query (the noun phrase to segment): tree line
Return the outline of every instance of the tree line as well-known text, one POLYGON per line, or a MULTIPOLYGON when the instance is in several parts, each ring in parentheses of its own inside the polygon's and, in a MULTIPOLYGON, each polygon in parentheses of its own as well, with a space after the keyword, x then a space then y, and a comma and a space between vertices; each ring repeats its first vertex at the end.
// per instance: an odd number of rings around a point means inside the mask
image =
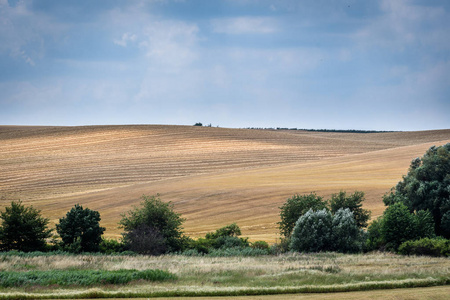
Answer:
POLYGON ((235 223, 228 225, 195 240, 184 235, 182 225, 185 220, 180 214, 175 212, 172 202, 163 202, 158 196, 142 196, 140 205, 123 214, 119 224, 124 231, 120 241, 101 238, 106 229, 100 226, 100 213, 76 204, 56 225, 57 236, 52 236, 53 230, 48 228, 49 219, 42 217, 39 211, 31 206, 27 207, 20 202, 13 202, 0 213, 0 249, 4 251, 15 250, 27 252, 32 251, 60 250, 74 253, 87 252, 102 252, 106 253, 128 251, 143 254, 157 255, 167 253, 182 253, 190 255, 202 255, 226 253, 244 253, 248 255, 278 253, 288 251, 309 252, 332 251, 350 253, 378 250, 394 251, 405 254, 450 255, 450 169, 450 143, 439 147, 432 146, 423 156, 412 161, 407 174, 383 199, 386 209, 383 214, 369 225, 370 211, 362 208, 365 195, 360 190, 348 195, 344 190, 332 195, 330 199, 326 199, 314 193, 291 196, 280 208, 279 231, 281 238, 279 243, 269 246, 265 241, 249 242, 248 238, 242 238, 239 226, 235 223))
POLYGON ((358 191, 348 197, 344 191, 333 195, 330 200, 325 200, 313 193, 308 195, 290 197, 281 208, 279 227, 282 238, 283 249, 304 252, 328 251, 349 252, 356 252, 378 250, 385 250, 397 252, 404 254, 424 254, 440 256, 450 256, 450 188, 450 143, 438 147, 434 146, 427 150, 423 157, 414 159, 411 163, 407 174, 390 192, 383 196, 383 201, 386 207, 384 213, 367 227, 370 213, 362 208, 364 193, 358 191))

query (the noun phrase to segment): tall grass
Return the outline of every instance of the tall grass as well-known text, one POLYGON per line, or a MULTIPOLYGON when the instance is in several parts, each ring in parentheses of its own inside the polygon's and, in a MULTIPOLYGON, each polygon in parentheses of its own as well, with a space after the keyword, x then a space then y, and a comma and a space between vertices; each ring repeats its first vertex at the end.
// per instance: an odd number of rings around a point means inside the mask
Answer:
POLYGON ((52 257, 42 256, 21 257, 17 256, 4 256, 0 261, 0 272, 5 273, 31 274, 38 271, 59 274, 66 272, 99 270, 106 272, 125 270, 132 272, 150 269, 160 269, 175 275, 177 279, 153 282, 149 285, 136 282, 123 285, 109 284, 105 287, 95 283, 96 288, 92 289, 90 285, 60 285, 59 290, 54 290, 52 285, 24 285, 20 287, 0 287, 0 298, 54 298, 126 297, 187 296, 261 295, 267 294, 336 292, 377 289, 416 287, 450 284, 450 262, 449 258, 405 256, 385 253, 355 254, 351 255, 335 253, 301 254, 292 253, 276 256, 233 256, 225 257, 169 255, 165 256, 94 256, 84 255, 74 256, 56 255, 52 257), (24 293, 31 290, 34 293, 24 293))
POLYGON ((196 249, 190 249, 185 251, 180 254, 186 256, 194 256, 217 257, 250 257, 268 255, 271 253, 268 249, 262 249, 247 247, 233 247, 231 248, 217 249, 213 249, 208 253, 206 254, 198 252, 196 249))
POLYGON ((47 286, 51 285, 66 286, 90 286, 104 284, 122 285, 130 282, 139 280, 152 281, 163 281, 176 279, 176 276, 168 272, 160 270, 143 270, 145 271, 129 270, 106 271, 104 270, 66 270, 38 271, 34 270, 32 271, 23 272, 9 271, 0 273, 0 287, 7 288, 12 287, 35 286, 47 286))

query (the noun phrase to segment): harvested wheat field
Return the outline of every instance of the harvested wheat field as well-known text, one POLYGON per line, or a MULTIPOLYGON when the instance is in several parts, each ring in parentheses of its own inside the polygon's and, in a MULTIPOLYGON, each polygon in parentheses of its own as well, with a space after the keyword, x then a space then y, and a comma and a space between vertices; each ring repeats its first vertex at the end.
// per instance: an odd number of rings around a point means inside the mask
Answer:
POLYGON ((366 192, 365 207, 373 211, 373 216, 380 215, 384 209, 381 197, 406 174, 410 161, 423 153, 432 145, 440 145, 450 142, 450 130, 410 132, 364 133, 342 133, 270 130, 232 129, 188 126, 130 125, 122 126, 45 127, 0 126, 0 209, 14 200, 21 200, 27 205, 32 204, 55 223, 76 203, 100 212, 106 236, 118 237, 121 231, 117 226, 121 214, 138 204, 142 194, 152 195, 160 192, 162 200, 172 202, 185 219, 185 232, 194 238, 233 222, 240 226, 244 236, 273 243, 277 238, 278 207, 292 194, 315 192, 326 197, 341 190, 352 192, 357 189, 366 192))

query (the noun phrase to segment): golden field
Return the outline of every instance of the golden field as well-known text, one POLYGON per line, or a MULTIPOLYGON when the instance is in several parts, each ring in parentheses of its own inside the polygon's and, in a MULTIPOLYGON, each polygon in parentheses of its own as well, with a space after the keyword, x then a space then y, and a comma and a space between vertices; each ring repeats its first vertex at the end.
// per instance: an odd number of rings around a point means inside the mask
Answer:
POLYGON ((100 212, 107 237, 119 237, 121 231, 117 225, 120 215, 139 203, 141 194, 152 195, 160 192, 162 200, 174 202, 176 211, 186 218, 184 225, 186 234, 196 237, 233 222, 240 226, 244 235, 256 240, 276 241, 280 205, 293 194, 314 192, 326 197, 341 190, 351 192, 358 190, 366 192, 365 207, 373 211, 373 217, 380 215, 384 209, 381 197, 406 174, 410 161, 423 154, 432 145, 440 145, 450 142, 450 130, 377 133, 333 133, 300 131, 233 129, 206 127, 149 125, 130 125, 126 126, 90 126, 76 127, 0 126, 0 209, 14 200, 20 200, 41 210, 43 215, 55 223, 76 203, 100 212))

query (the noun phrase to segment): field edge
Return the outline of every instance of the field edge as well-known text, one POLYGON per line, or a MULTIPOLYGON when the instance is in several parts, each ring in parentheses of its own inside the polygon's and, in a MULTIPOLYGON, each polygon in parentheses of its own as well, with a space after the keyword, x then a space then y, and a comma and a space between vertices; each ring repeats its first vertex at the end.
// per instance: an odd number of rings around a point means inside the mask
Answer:
POLYGON ((126 290, 110 291, 99 288, 92 288, 82 292, 61 290, 55 293, 30 293, 20 292, 0 293, 0 299, 79 299, 112 298, 147 298, 170 297, 198 297, 251 296, 276 295, 299 294, 323 294, 349 292, 395 289, 433 287, 450 285, 450 277, 438 278, 434 278, 430 277, 425 279, 412 279, 381 281, 375 281, 336 285, 325 285, 321 286, 313 285, 308 285, 296 287, 287 287, 251 288, 247 287, 239 288, 222 288, 206 289, 199 287, 190 287, 186 289, 165 290, 157 291, 132 291, 126 290))

